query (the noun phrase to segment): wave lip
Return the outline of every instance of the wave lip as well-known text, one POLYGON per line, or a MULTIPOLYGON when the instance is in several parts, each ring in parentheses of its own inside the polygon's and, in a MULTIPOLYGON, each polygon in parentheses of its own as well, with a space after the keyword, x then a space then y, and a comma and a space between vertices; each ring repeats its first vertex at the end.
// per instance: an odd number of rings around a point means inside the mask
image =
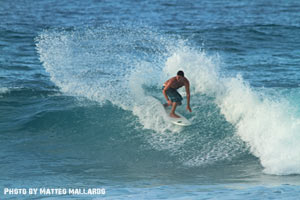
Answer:
POLYGON ((291 105, 279 96, 271 97, 266 94, 253 90, 249 85, 243 81, 241 77, 237 77, 235 78, 228 79, 224 82, 225 92, 219 97, 218 101, 221 111, 229 122, 235 125, 237 133, 248 145, 251 152, 260 159, 262 165, 265 173, 281 175, 296 174, 300 174, 300 160, 299 156, 300 150, 299 146, 300 138, 299 134, 300 128, 299 119, 295 111, 291 105))

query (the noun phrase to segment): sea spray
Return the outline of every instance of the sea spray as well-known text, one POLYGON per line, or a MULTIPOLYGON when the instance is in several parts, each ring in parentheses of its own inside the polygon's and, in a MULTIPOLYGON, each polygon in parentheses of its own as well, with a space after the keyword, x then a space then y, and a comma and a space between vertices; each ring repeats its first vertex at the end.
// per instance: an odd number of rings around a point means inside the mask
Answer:
MULTIPOLYGON (((143 63, 151 63, 151 69, 158 69, 161 63, 161 59, 167 51, 164 47, 169 46, 164 43, 169 40, 162 40, 161 35, 148 29, 121 25, 112 26, 106 25, 102 27, 93 29, 92 28, 69 30, 50 30, 42 32, 36 39, 37 43, 37 49, 40 55, 40 59, 49 75, 51 79, 64 93, 76 96, 83 96, 101 103, 105 103, 105 101, 110 101, 115 105, 127 110, 131 110, 136 98, 131 93, 129 83, 130 74, 139 66, 143 63)), ((152 70, 154 74, 158 74, 159 70, 152 70)), ((149 66, 144 66, 145 70, 149 66)))
MULTIPOLYGON (((200 166, 227 159, 231 159, 248 151, 236 135, 246 142, 252 154, 259 158, 267 174, 285 174, 300 173, 299 160, 299 120, 295 114, 290 111, 288 104, 268 98, 268 94, 262 94, 245 82, 241 76, 221 76, 222 63, 218 56, 209 55, 202 49, 195 48, 186 44, 183 40, 173 38, 146 28, 119 26, 105 26, 100 28, 80 30, 59 30, 45 31, 36 39, 38 52, 41 60, 52 81, 65 93, 74 96, 84 97, 96 101, 101 105, 108 101, 113 105, 132 112, 137 117, 143 128, 153 130, 150 134, 143 136, 154 149, 168 151, 186 166, 200 166), (189 116, 192 120, 194 125, 185 129, 178 128, 165 122, 163 109, 157 98, 163 102, 161 87, 166 79, 176 74, 179 69, 183 70, 190 81, 192 94, 191 103, 193 111, 189 116)), ((177 108, 184 112, 184 106, 177 108)), ((184 95, 184 89, 178 90, 184 95)))

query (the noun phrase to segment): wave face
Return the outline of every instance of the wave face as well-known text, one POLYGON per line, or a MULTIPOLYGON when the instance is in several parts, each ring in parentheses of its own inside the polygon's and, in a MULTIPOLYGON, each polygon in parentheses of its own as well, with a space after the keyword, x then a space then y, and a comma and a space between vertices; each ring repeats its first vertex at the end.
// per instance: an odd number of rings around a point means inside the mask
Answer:
MULTIPOLYGON (((110 104, 110 109, 120 108, 124 112, 131 113, 130 117, 124 120, 129 123, 117 124, 121 136, 127 133, 121 133, 134 124, 134 136, 128 133, 130 139, 146 142, 146 146, 140 145, 141 151, 146 151, 150 147, 155 150, 167 152, 170 158, 185 167, 192 167, 213 165, 220 161, 231 161, 238 158, 246 161, 252 154, 259 159, 265 173, 274 174, 296 174, 300 173, 299 120, 299 115, 288 100, 284 96, 284 91, 274 91, 270 89, 259 89, 251 87, 240 75, 232 75, 224 72, 222 61, 218 55, 210 55, 201 47, 195 47, 179 37, 165 34, 142 25, 115 24, 92 28, 65 30, 51 30, 42 32, 36 39, 36 47, 44 67, 49 74, 51 81, 57 85, 63 93, 71 96, 82 97, 95 102, 103 108, 110 104), (193 112, 184 114, 192 120, 193 125, 184 129, 171 125, 164 120, 164 110, 157 98, 163 102, 161 87, 164 81, 175 74, 179 69, 183 70, 191 83, 191 103, 193 112)), ((293 99, 298 93, 289 93, 287 97, 293 99)), ((178 110, 184 113, 185 107, 181 106, 178 110)), ((109 135, 109 129, 102 134, 109 135)), ((115 121, 112 117, 106 121, 115 121)), ((181 93, 185 95, 184 88, 181 93)))

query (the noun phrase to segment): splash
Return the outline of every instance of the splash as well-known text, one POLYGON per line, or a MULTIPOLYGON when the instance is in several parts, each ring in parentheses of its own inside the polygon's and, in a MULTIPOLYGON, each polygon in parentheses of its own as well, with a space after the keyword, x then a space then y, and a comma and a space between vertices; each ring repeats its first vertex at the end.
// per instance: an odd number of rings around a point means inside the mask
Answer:
MULTIPOLYGON (((144 138, 155 149, 169 151, 172 156, 178 157, 185 166, 199 166, 224 159, 232 159, 235 155, 239 155, 247 150, 238 138, 246 142, 252 154, 259 158, 266 173, 275 174, 287 174, 300 173, 299 143, 300 138, 299 134, 300 128, 299 119, 290 105, 279 96, 276 101, 267 94, 254 89, 239 76, 235 77, 220 76, 221 62, 217 55, 207 55, 203 49, 192 47, 180 38, 166 35, 147 27, 124 25, 107 25, 102 27, 70 30, 57 30, 45 31, 36 39, 38 52, 41 60, 52 81, 65 93, 74 96, 84 97, 103 104, 109 100, 113 105, 132 112, 137 118, 143 129, 154 130, 144 138), (194 112, 189 116, 194 124, 191 128, 183 129, 170 125, 163 120, 165 114, 161 105, 157 98, 162 100, 161 87, 162 83, 171 76, 174 76, 179 69, 183 70, 190 81, 192 97, 191 102, 194 112)), ((184 106, 178 109, 184 112, 184 106)), ((184 91, 180 91, 184 96, 184 91)))

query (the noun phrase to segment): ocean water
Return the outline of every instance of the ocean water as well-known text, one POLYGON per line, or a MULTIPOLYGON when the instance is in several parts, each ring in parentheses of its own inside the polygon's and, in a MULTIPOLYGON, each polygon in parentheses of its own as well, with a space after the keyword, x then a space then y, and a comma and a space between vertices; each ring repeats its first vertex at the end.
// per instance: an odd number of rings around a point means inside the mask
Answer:
MULTIPOLYGON (((20 0, 16 1, 2 0, 0 6, 0 199, 7 199, 252 199, 300 199, 300 17, 300 2, 296 0, 274 1, 247 0, 141 1, 130 0, 126 1, 90 0, 83 1, 49 0, 40 1, 20 0), (163 109, 157 99, 165 102, 161 90, 163 82, 174 75, 179 69, 183 70, 191 85, 191 114, 185 111, 186 100, 178 110, 194 124, 184 128, 175 126, 165 121, 163 109), (30 188, 67 188, 79 189, 100 188, 105 189, 105 194, 28 194, 30 188), (5 189, 26 189, 27 194, 7 194, 5 189)), ((184 88, 179 91, 185 97, 184 88)))

